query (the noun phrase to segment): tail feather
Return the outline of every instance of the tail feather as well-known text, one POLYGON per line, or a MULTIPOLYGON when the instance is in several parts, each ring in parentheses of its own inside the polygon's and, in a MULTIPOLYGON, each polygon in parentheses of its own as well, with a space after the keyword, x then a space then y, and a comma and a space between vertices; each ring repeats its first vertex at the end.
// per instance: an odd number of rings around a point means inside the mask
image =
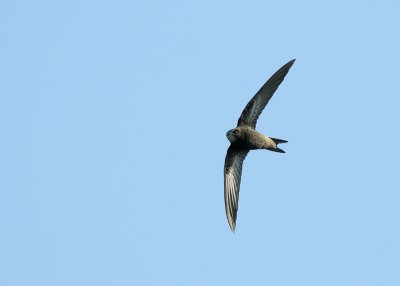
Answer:
POLYGON ((271 138, 269 139, 271 139, 275 142, 274 143, 278 144, 283 143, 287 143, 288 141, 280 139, 274 138, 269 137, 271 138))
MULTIPOLYGON (((275 138, 271 138, 270 136, 271 141, 272 139, 276 145, 280 144, 281 143, 287 143, 288 141, 280 139, 275 138)), ((271 151, 273 151, 281 153, 285 153, 285 151, 277 147, 273 150, 271 151)))

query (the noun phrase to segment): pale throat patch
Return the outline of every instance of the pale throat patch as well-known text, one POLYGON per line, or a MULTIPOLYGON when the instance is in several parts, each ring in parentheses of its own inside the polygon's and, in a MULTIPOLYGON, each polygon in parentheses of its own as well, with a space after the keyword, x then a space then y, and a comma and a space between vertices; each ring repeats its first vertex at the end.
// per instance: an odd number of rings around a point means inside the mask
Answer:
POLYGON ((233 143, 234 142, 235 142, 237 138, 233 135, 232 134, 228 134, 230 135, 227 135, 228 140, 233 143))

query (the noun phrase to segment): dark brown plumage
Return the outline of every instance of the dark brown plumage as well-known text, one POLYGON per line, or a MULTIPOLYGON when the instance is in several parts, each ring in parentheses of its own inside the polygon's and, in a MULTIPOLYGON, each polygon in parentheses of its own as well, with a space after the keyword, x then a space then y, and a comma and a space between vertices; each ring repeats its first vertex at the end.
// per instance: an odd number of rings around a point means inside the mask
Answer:
POLYGON ((224 193, 226 214, 231 230, 235 232, 241 177, 243 162, 250 150, 261 149, 265 149, 277 152, 284 153, 282 149, 278 148, 278 143, 285 143, 288 141, 268 137, 255 130, 257 119, 285 77, 295 60, 291 60, 277 71, 261 88, 245 107, 238 121, 237 127, 228 131, 226 135, 231 144, 227 151, 224 168, 224 193))

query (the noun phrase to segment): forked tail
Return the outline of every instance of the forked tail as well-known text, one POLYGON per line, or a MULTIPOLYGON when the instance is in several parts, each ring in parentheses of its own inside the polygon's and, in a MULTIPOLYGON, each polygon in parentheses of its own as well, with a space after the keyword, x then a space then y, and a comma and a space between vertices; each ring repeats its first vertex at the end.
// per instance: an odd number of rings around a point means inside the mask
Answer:
POLYGON ((271 140, 273 140, 277 147, 274 149, 270 151, 273 151, 283 153, 285 153, 285 151, 279 148, 278 145, 278 144, 283 143, 287 143, 288 141, 280 139, 274 138, 272 138, 270 137, 271 140))

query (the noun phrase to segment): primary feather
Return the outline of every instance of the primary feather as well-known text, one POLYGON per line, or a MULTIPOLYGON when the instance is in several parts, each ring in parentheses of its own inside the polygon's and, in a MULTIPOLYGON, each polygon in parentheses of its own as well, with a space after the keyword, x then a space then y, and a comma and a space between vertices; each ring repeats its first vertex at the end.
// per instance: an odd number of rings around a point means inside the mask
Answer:
POLYGON ((286 75, 293 64, 295 60, 292 60, 286 64, 279 69, 261 88, 255 95, 248 103, 242 113, 238 121, 237 126, 247 125, 254 129, 256 126, 257 120, 260 115, 267 104, 283 80, 286 75))

